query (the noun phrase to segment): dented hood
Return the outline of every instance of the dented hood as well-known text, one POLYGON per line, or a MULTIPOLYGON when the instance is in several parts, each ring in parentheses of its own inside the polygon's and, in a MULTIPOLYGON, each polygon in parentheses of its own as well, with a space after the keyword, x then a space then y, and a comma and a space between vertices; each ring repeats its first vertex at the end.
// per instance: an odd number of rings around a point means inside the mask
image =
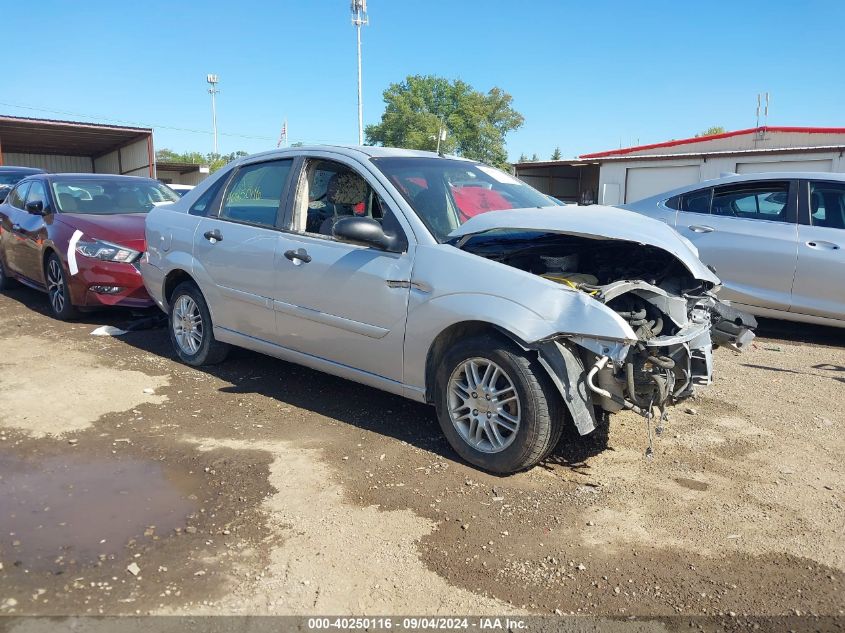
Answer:
POLYGON ((450 238, 457 239, 494 230, 506 229, 553 232, 594 239, 613 239, 649 245, 664 250, 678 259, 696 279, 720 285, 720 279, 701 262, 689 242, 665 223, 633 212, 613 207, 599 205, 583 206, 568 205, 539 208, 516 209, 486 212, 473 217, 449 234, 450 238))

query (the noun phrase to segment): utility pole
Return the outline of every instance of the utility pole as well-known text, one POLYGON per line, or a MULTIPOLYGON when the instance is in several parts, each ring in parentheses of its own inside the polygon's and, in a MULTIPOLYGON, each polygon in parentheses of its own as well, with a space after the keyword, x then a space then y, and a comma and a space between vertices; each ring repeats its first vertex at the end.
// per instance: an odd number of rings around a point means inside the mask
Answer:
POLYGON ((207 74, 207 82, 211 87, 208 91, 211 95, 213 131, 213 150, 215 155, 219 155, 218 148, 218 136, 217 127, 216 104, 216 94, 220 92, 216 87, 219 80, 217 74, 207 74))
POLYGON ((368 24, 367 5, 367 0, 352 0, 351 4, 352 20, 352 24, 356 27, 357 37, 357 75, 358 97, 358 144, 363 146, 363 120, 362 97, 362 66, 361 43, 361 27, 368 24))

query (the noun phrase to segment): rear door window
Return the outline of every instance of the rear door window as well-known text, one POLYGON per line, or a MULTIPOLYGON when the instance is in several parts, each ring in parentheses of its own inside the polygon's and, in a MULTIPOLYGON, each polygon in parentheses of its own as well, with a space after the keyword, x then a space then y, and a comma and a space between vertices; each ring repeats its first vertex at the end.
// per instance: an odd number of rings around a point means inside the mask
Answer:
POLYGON ((763 183, 744 183, 715 188, 712 203, 712 215, 752 219, 788 222, 789 181, 767 181, 763 183))
POLYGON ((829 228, 845 229, 845 184, 821 182, 810 182, 810 202, 811 222, 813 226, 819 226, 829 228))
POLYGON ((683 194, 680 198, 679 209, 682 211, 695 213, 708 214, 711 212, 711 202, 713 191, 710 187, 706 189, 699 190, 683 194))
POLYGON ((292 159, 286 159, 247 165, 240 168, 231 181, 224 198, 219 218, 232 221, 266 227, 276 227, 283 193, 286 189, 287 182, 292 163, 292 159))

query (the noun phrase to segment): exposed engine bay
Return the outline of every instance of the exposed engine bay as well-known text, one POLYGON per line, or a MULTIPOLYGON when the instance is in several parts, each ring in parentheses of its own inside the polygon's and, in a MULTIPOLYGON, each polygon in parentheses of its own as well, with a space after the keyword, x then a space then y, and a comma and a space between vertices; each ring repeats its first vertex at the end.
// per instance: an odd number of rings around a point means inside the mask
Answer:
POLYGON ((658 433, 665 418, 667 406, 691 395, 696 385, 710 383, 712 379, 712 350, 722 344, 740 350, 753 340, 754 317, 717 300, 712 283, 696 279, 681 261, 670 253, 654 246, 612 239, 596 239, 557 233, 524 232, 501 235, 477 235, 461 244, 462 248, 477 255, 538 275, 576 291, 585 293, 613 310, 629 325, 635 336, 633 340, 610 343, 576 336, 567 337, 577 346, 587 374, 587 383, 595 410, 609 413, 628 408, 642 415, 650 422, 656 417, 658 433))

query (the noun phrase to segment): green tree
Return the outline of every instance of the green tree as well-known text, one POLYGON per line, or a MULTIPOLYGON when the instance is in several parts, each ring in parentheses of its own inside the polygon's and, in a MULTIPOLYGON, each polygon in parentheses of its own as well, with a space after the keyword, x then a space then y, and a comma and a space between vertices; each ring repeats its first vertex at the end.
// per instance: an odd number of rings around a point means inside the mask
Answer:
POLYGON ((232 152, 228 154, 218 154, 212 153, 202 154, 196 151, 179 153, 173 151, 167 148, 163 148, 156 151, 156 162, 180 162, 207 165, 212 173, 234 160, 241 157, 248 155, 247 152, 241 151, 232 152))
POLYGON ((534 153, 532 156, 531 160, 532 162, 536 162, 540 161, 538 154, 534 153))
POLYGON ((525 153, 521 153, 517 162, 520 163, 528 162, 528 158, 526 154, 525 153))
POLYGON ((166 148, 163 148, 156 151, 156 161, 161 162, 180 162, 179 155, 175 152, 166 148))
POLYGON ((727 130, 722 126, 712 126, 707 129, 695 135, 695 137, 707 136, 712 135, 720 134, 724 134, 727 130))
POLYGON ((495 86, 486 93, 477 91, 461 80, 450 81, 443 77, 414 75, 399 83, 393 83, 382 93, 386 106, 379 123, 365 127, 366 143, 425 150, 436 150, 441 131, 445 130, 445 138, 440 143, 441 151, 481 161, 508 169, 505 139, 507 133, 522 126, 525 118, 512 108, 512 96, 495 86))
POLYGON ((561 160, 562 157, 561 152, 559 147, 556 147, 550 158, 550 160, 561 160))

